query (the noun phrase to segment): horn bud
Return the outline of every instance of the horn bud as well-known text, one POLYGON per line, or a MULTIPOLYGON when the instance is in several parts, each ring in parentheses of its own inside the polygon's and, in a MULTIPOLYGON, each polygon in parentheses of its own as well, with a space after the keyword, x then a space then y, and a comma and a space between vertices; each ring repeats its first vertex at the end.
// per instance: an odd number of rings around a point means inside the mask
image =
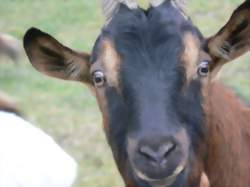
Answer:
POLYGON ((127 5, 125 6, 129 6, 127 7, 131 9, 136 9, 138 7, 138 3, 137 0, 103 0, 102 3, 102 5, 103 13, 106 18, 107 22, 109 22, 112 18, 114 14, 118 11, 121 3, 127 5))
MULTIPOLYGON (((182 9, 184 9, 186 5, 186 0, 168 0, 169 1, 170 1, 175 5, 181 8, 182 9)), ((151 5, 154 7, 160 6, 160 5, 166 1, 168 1, 166 0, 149 0, 151 5)))
POLYGON ((154 7, 160 6, 164 1, 165 3, 165 0, 150 0, 151 5, 154 7))

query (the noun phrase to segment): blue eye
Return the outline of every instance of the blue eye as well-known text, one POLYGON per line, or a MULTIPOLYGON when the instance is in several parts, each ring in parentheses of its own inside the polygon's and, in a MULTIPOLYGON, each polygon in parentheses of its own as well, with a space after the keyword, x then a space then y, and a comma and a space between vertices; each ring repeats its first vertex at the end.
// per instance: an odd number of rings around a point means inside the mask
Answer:
POLYGON ((202 61, 198 67, 197 74, 201 77, 206 77, 209 73, 209 66, 210 62, 208 61, 202 61))
POLYGON ((105 81, 105 76, 103 72, 101 71, 95 71, 92 76, 93 78, 93 82, 95 85, 95 86, 99 87, 104 85, 105 81))

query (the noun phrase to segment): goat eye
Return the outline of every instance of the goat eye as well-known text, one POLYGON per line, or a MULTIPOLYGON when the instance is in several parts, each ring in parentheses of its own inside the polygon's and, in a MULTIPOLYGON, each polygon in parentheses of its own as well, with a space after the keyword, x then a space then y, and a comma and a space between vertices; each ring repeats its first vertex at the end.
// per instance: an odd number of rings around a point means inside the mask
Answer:
POLYGON ((198 67, 198 68, 197 72, 199 76, 204 77, 206 77, 208 75, 209 71, 209 61, 202 61, 198 67))
POLYGON ((93 81, 95 85, 95 86, 99 87, 104 85, 105 81, 105 76, 103 72, 101 71, 95 71, 92 76, 93 76, 93 81))

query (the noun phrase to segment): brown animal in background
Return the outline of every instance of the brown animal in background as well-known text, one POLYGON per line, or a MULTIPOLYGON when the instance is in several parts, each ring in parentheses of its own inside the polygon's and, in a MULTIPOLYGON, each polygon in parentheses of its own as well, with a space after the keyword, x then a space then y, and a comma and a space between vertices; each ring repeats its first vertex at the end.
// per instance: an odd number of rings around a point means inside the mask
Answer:
POLYGON ((19 41, 13 37, 7 34, 1 33, 0 34, 0 55, 4 55, 8 56, 11 60, 17 64, 18 63, 23 51, 20 41, 19 41))
POLYGON ((2 92, 0 92, 0 111, 4 111, 14 113, 20 115, 21 115, 21 112, 18 106, 14 100, 2 92))
POLYGON ((49 35, 35 28, 29 29, 24 38, 24 46, 27 54, 33 66, 38 70, 50 76, 67 80, 73 80, 85 83, 95 92, 103 117, 104 129, 119 170, 127 187, 250 187, 250 110, 236 96, 233 92, 213 79, 223 65, 246 53, 250 48, 250 0, 246 0, 233 14, 228 23, 215 35, 206 40, 182 10, 177 2, 173 0, 151 0, 151 7, 147 10, 143 10, 137 6, 136 1, 126 1, 104 0, 104 12, 107 18, 107 22, 104 27, 94 46, 92 54, 79 53, 64 46, 49 35))

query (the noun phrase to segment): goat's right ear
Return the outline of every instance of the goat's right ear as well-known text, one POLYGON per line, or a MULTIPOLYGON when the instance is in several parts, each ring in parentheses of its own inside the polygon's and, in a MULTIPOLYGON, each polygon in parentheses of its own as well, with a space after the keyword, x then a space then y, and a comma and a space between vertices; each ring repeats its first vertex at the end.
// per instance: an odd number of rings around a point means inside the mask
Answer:
POLYGON ((211 65, 210 69, 214 76, 220 69, 223 65, 241 56, 246 53, 250 50, 250 0, 245 0, 245 2, 236 9, 227 23, 218 33, 208 39, 206 43, 206 49, 214 61, 211 65))
POLYGON ((85 53, 80 53, 72 50, 66 47, 61 44, 55 39, 49 35, 35 28, 30 28, 27 32, 24 37, 24 48, 29 59, 32 65, 39 71, 50 76, 62 79, 80 81, 85 83, 92 84, 90 72, 90 55, 85 53))

